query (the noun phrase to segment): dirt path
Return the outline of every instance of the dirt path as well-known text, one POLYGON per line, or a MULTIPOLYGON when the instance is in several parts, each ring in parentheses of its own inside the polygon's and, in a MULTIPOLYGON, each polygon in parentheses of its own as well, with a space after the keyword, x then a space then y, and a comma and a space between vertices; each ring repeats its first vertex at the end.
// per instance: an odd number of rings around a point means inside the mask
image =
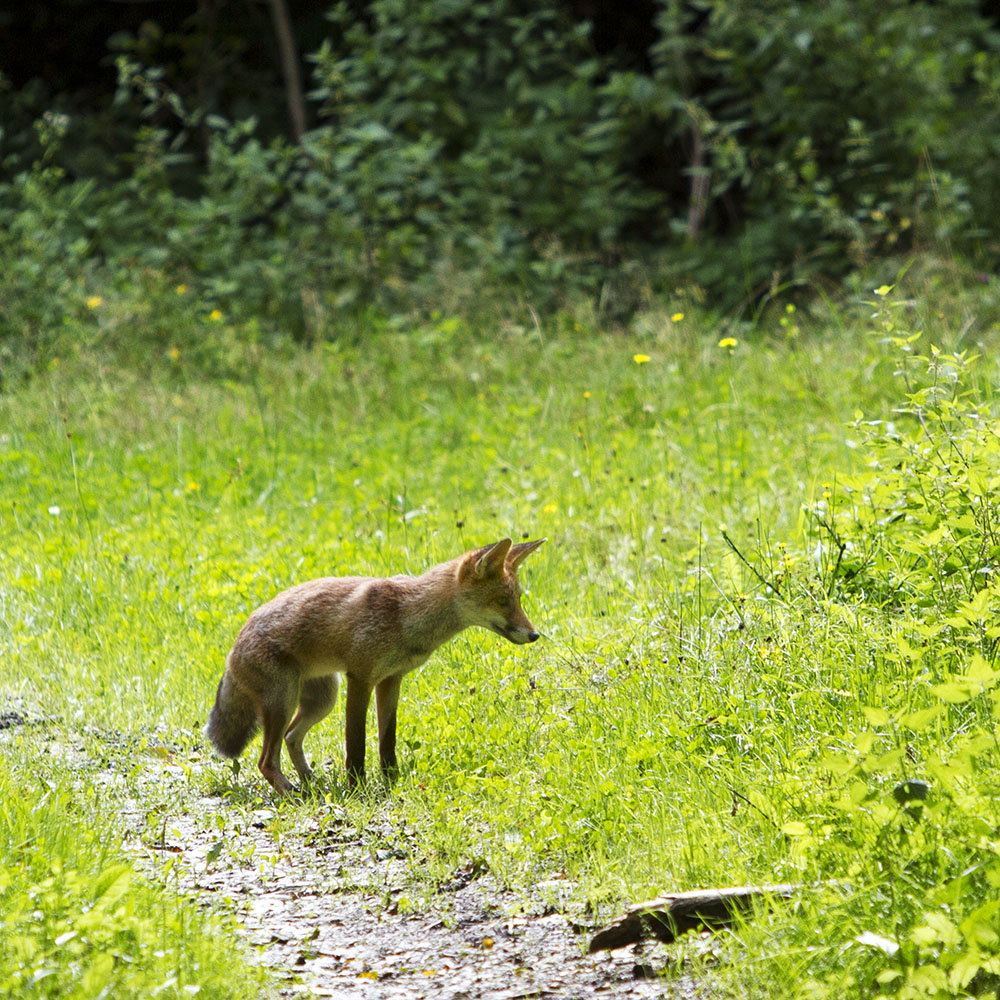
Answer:
POLYGON ((242 935, 261 963, 277 974, 280 997, 328 996, 351 1000, 394 998, 446 1000, 527 1000, 534 997, 573 1000, 614 997, 708 1000, 719 995, 690 978, 657 979, 655 972, 669 966, 671 951, 658 944, 589 956, 583 952, 592 927, 575 928, 560 903, 571 887, 554 878, 521 896, 506 890, 480 865, 459 870, 432 895, 412 904, 407 895, 426 891, 412 877, 413 856, 405 830, 358 829, 338 816, 336 805, 323 807, 304 829, 284 834, 273 809, 237 807, 220 797, 194 796, 191 777, 203 764, 199 758, 164 746, 145 750, 145 766, 115 736, 106 741, 116 749, 100 763, 79 742, 40 731, 39 752, 88 773, 116 799, 128 849, 147 876, 237 917, 242 935))
POLYGON ((373 852, 351 828, 332 833, 319 827, 283 839, 279 853, 268 830, 271 810, 258 810, 241 838, 241 851, 253 857, 244 864, 222 862, 217 839, 190 816, 226 808, 220 799, 199 799, 190 815, 165 818, 165 841, 155 850, 143 849, 147 865, 158 868, 166 858, 183 891, 222 898, 216 901, 237 913, 249 942, 260 949, 260 962, 274 969, 283 981, 280 996, 334 996, 348 1000, 401 997, 443 1000, 518 1000, 531 997, 586 998, 705 998, 707 993, 690 982, 668 984, 649 975, 666 963, 668 950, 651 945, 640 962, 632 949, 590 957, 583 953, 585 938, 544 897, 558 896, 558 886, 550 883, 523 899, 499 887, 488 873, 471 868, 456 873, 421 913, 406 914, 406 848, 373 852))

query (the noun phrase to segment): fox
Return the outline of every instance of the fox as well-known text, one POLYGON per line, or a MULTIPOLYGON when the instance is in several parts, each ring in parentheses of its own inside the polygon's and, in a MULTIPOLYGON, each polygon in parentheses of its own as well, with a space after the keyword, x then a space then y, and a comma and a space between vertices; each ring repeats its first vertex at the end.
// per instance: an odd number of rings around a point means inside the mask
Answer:
POLYGON ((349 789, 358 788, 365 776, 366 722, 371 696, 375 692, 379 755, 382 771, 389 781, 397 774, 396 731, 398 702, 402 677, 422 665, 436 649, 470 626, 484 626, 514 644, 534 643, 540 635, 522 609, 517 570, 526 557, 545 542, 545 538, 515 544, 508 538, 468 551, 417 576, 365 577, 322 577, 292 586, 252 612, 241 628, 229 653, 205 730, 217 753, 236 760, 259 729, 264 730, 258 770, 281 797, 295 789, 280 767, 283 742, 303 786, 314 776, 302 749, 306 732, 330 713, 337 698, 340 674, 346 675, 345 764, 349 789))

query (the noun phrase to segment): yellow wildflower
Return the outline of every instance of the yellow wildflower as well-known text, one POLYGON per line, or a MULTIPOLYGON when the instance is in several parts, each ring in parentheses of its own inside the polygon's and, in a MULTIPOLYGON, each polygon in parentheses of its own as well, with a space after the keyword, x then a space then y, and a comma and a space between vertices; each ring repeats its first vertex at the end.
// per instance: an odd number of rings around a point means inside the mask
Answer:
POLYGON ((684 318, 685 314, 682 312, 677 312, 672 314, 670 318, 673 323, 677 323, 681 322, 684 318))
POLYGON ((176 294, 182 296, 186 294, 188 290, 188 286, 183 283, 176 285, 175 290, 176 294))
POLYGON ((651 360, 649 356, 641 353, 633 354, 633 360, 635 363, 640 365, 648 362, 651 360))
POLYGON ((180 351, 176 346, 172 346, 168 349, 167 353, 170 360, 175 362, 179 360, 180 356, 180 351))
POLYGON ((210 321, 217 322, 221 321, 223 317, 222 311, 216 308, 210 312, 208 317, 210 321))
POLYGON ((733 349, 738 346, 738 339, 731 336, 722 338, 718 343, 718 347, 733 349))
POLYGON ((86 307, 91 310, 94 310, 100 307, 103 303, 103 298, 98 295, 92 295, 86 299, 86 307))

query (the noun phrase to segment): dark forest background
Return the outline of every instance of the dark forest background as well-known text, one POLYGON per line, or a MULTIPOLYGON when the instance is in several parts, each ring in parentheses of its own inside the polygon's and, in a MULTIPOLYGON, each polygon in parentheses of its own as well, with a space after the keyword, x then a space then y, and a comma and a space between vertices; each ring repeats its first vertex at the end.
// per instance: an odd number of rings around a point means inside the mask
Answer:
POLYGON ((218 308, 303 336, 313 336, 331 317, 355 310, 466 309, 508 297, 542 310, 582 296, 615 321, 680 286, 737 315, 791 289, 834 287, 860 268, 930 252, 961 260, 987 281, 1000 252, 1000 3, 971 0, 835 0, 820 4, 772 0, 535 0, 147 0, 51 0, 44 4, 8 4, 0 14, 0 344, 41 348, 73 298, 99 286, 103 296, 141 288, 150 301, 185 282, 218 308))

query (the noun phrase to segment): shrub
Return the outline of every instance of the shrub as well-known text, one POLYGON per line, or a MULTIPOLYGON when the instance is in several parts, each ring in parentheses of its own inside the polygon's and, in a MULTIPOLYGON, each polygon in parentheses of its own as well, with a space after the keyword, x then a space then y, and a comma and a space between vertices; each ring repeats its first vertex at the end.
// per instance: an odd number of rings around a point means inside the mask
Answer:
MULTIPOLYGON (((912 352, 919 335, 898 324, 899 307, 883 298, 878 307, 881 335, 903 355, 898 373, 906 389, 890 420, 858 420, 855 430, 861 434, 868 457, 867 468, 855 475, 842 477, 810 511, 815 530, 819 565, 828 591, 860 597, 880 606, 891 606, 919 614, 922 608, 934 609, 941 626, 951 621, 964 632, 973 624, 981 629, 982 652, 993 659, 1000 629, 990 623, 1000 606, 1000 507, 997 502, 1000 420, 995 413, 992 386, 978 377, 977 357, 967 352, 949 353, 932 346, 926 356, 912 352)), ((889 287, 878 290, 888 296, 889 287)))
MULTIPOLYGON (((754 299, 775 285, 821 272, 837 277, 877 255, 952 240, 969 251, 980 245, 990 219, 998 218, 997 137, 1000 132, 1000 105, 996 98, 1000 43, 974 0, 934 3, 899 0, 805 4, 788 2, 699 4, 660 0, 651 88, 645 94, 644 106, 687 174, 704 178, 703 230, 711 246, 691 259, 704 281, 754 299)), ((687 193, 672 200, 674 230, 689 235, 690 202, 687 193)))
POLYGON ((444 251, 475 263, 487 259, 494 278, 533 285, 532 272, 549 280, 560 277, 544 267, 546 246, 554 243, 567 253, 606 251, 647 201, 621 167, 628 137, 621 98, 601 86, 608 69, 589 46, 589 24, 568 24, 556 2, 526 5, 513 0, 482 0, 473 4, 451 0, 375 0, 367 23, 353 17, 344 3, 333 8, 334 37, 317 53, 318 96, 326 126, 315 133, 310 148, 329 181, 324 200, 347 220, 373 283, 396 271, 417 277, 444 251))
POLYGON ((806 956, 795 968, 798 996, 954 997, 995 994, 1000 968, 1000 908, 994 896, 1000 870, 995 834, 998 809, 996 721, 1000 711, 997 613, 1000 608, 997 457, 1000 453, 1000 424, 994 394, 971 354, 913 350, 921 338, 900 320, 906 305, 891 301, 891 287, 878 289, 877 332, 887 343, 903 389, 891 420, 856 421, 861 472, 831 481, 818 501, 808 507, 810 563, 816 575, 807 588, 835 616, 847 611, 873 635, 870 655, 880 697, 861 708, 868 726, 853 733, 831 733, 823 761, 830 783, 801 804, 804 821, 787 824, 792 853, 807 869, 837 880, 806 908, 826 929, 822 943, 809 935, 809 913, 796 926, 788 951, 806 956))

